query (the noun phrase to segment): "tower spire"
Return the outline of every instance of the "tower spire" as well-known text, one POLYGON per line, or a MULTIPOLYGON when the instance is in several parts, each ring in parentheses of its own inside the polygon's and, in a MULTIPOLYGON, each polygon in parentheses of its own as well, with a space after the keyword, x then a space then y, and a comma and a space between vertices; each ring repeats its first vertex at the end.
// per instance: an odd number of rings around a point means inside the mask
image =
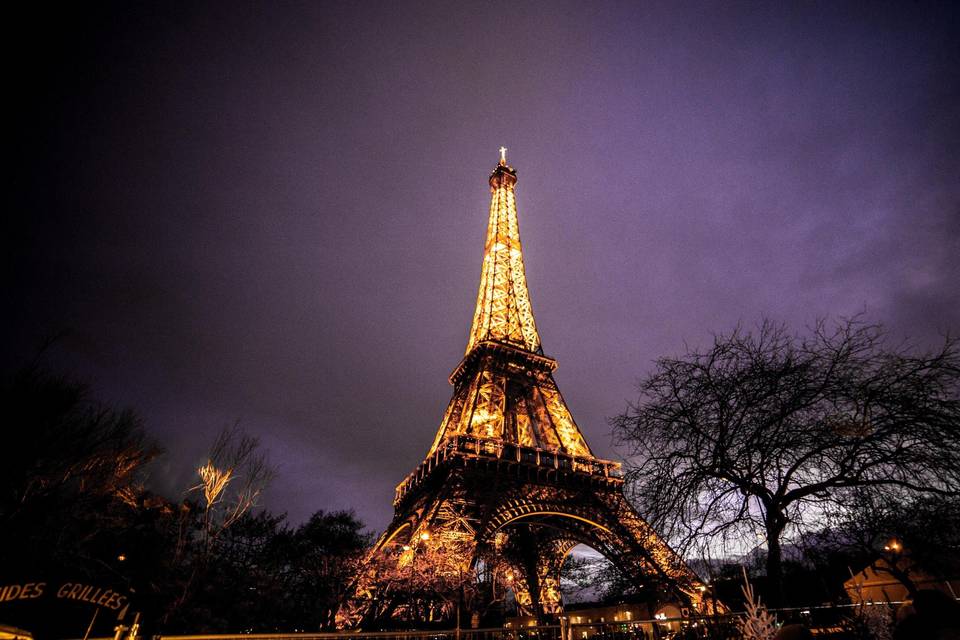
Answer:
POLYGON ((463 435, 562 452, 568 455, 594 458, 552 378, 557 362, 544 355, 532 312, 525 277, 514 192, 517 179, 515 170, 505 163, 505 148, 501 148, 500 162, 490 175, 491 201, 477 303, 465 355, 449 378, 455 389, 430 451, 431 455, 448 439, 463 435))
POLYGON ((499 163, 490 175, 491 199, 479 290, 473 322, 466 350, 467 355, 479 343, 487 340, 505 343, 535 353, 543 353, 532 311, 526 281, 518 226, 515 196, 516 172, 506 162, 506 148, 501 146, 499 163))

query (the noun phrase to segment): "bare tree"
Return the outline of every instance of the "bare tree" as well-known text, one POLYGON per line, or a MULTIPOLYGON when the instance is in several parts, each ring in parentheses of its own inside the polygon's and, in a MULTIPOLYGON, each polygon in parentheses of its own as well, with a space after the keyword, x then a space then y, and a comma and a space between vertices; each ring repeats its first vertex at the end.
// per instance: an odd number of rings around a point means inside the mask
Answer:
POLYGON ((268 463, 257 438, 244 433, 235 425, 232 429, 223 429, 218 435, 213 445, 207 462, 196 470, 201 482, 191 489, 202 493, 204 512, 204 533, 208 539, 216 536, 255 506, 260 494, 275 474, 268 463))
POLYGON ((0 568, 13 573, 21 568, 33 570, 47 565, 58 567, 67 563, 83 565, 87 571, 106 570, 105 555, 93 553, 94 543, 112 529, 128 526, 147 493, 143 485, 147 464, 161 453, 159 447, 145 434, 141 419, 131 410, 118 410, 95 399, 85 384, 48 371, 36 364, 0 377, 0 402, 5 410, 0 473, 0 568))
POLYGON ((219 536, 254 507, 262 491, 273 477, 274 471, 268 463, 257 438, 244 433, 236 426, 220 431, 212 446, 206 463, 198 468, 199 483, 189 490, 201 494, 199 523, 200 541, 198 546, 193 536, 195 521, 190 502, 183 502, 180 515, 180 532, 174 559, 174 563, 185 563, 187 568, 178 597, 172 601, 164 616, 164 622, 169 621, 188 600, 197 581, 207 571, 213 546, 219 536))
POLYGON ((817 523, 826 504, 839 502, 850 488, 953 495, 960 493, 960 358, 957 341, 948 338, 937 351, 916 355, 906 345, 888 349, 882 328, 855 320, 819 322, 804 336, 791 335, 784 327, 765 320, 754 334, 738 328, 728 336, 717 336, 709 350, 689 352, 685 357, 659 359, 656 372, 640 384, 641 399, 612 421, 618 442, 627 446, 632 463, 627 472, 631 494, 644 514, 683 550, 703 540, 724 547, 767 543, 766 569, 770 585, 769 602, 780 605, 782 589, 781 543, 785 536, 817 523))

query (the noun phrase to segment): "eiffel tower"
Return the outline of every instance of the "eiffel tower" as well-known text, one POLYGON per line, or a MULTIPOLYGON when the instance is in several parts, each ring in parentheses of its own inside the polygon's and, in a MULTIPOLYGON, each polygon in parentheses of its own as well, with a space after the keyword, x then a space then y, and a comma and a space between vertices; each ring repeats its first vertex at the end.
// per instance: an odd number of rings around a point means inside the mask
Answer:
MULTIPOLYGON (((427 545, 447 545, 456 555, 454 562, 465 568, 496 557, 504 582, 513 590, 520 612, 548 621, 561 613, 560 568, 568 551, 583 542, 605 556, 634 584, 662 601, 700 608, 704 589, 697 577, 624 498, 620 464, 596 457, 586 442, 553 378, 557 361, 544 355, 526 284, 515 198, 516 172, 507 163, 504 149, 490 177, 491 199, 478 297, 465 354, 448 379, 455 389, 425 460, 395 488, 394 519, 374 546, 371 557, 387 555, 403 565, 427 545)), ((358 581, 359 606, 377 587, 376 571, 370 571, 358 581)), ((353 623, 363 614, 355 606, 353 623)))

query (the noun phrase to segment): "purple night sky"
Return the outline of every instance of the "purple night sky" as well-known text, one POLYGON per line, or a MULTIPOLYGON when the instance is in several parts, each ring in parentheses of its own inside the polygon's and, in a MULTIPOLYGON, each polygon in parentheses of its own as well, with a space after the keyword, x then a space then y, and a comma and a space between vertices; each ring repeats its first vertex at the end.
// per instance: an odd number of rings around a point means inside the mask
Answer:
POLYGON ((169 452, 153 470, 153 485, 176 498, 219 429, 234 422, 262 438, 279 470, 263 504, 298 521, 318 509, 353 508, 372 529, 387 524, 394 486, 422 460, 452 390, 446 379, 464 350, 478 284, 489 194, 486 180, 502 144, 519 175, 518 206, 532 303, 546 352, 560 361, 556 379, 590 444, 601 455, 614 456, 606 419, 622 410, 656 357, 676 354, 765 314, 799 329, 822 315, 859 313, 925 345, 960 326, 960 11, 951 3, 502 3, 185 3, 49 5, 6 18, 9 201, 5 218, 5 371, 32 358, 43 339, 68 330, 47 357, 53 366, 90 382, 104 400, 137 409, 169 452))

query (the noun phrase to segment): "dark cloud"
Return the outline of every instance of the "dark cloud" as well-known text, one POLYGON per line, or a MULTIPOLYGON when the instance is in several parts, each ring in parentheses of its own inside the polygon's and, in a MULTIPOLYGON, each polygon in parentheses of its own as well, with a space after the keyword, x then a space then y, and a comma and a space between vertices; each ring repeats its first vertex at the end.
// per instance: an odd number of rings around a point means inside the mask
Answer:
POLYGON ((924 345, 960 328, 960 24, 949 3, 749 5, 485 4, 228 3, 132 5, 128 3, 32 10, 10 17, 6 37, 11 133, 5 289, 6 365, 28 358, 44 337, 69 329, 50 357, 92 383, 105 398, 138 408, 171 451, 153 478, 168 491, 180 491, 218 429, 235 421, 263 438, 280 470, 267 505, 298 520, 316 509, 353 508, 374 527, 388 520, 393 486, 421 460, 451 392, 445 378, 463 353, 478 280, 488 194, 485 180, 503 143, 519 173, 518 199, 532 301, 546 350, 562 363, 556 378, 593 448, 611 455, 605 418, 618 412, 654 359, 766 314, 799 327, 823 315, 863 313, 924 345))

